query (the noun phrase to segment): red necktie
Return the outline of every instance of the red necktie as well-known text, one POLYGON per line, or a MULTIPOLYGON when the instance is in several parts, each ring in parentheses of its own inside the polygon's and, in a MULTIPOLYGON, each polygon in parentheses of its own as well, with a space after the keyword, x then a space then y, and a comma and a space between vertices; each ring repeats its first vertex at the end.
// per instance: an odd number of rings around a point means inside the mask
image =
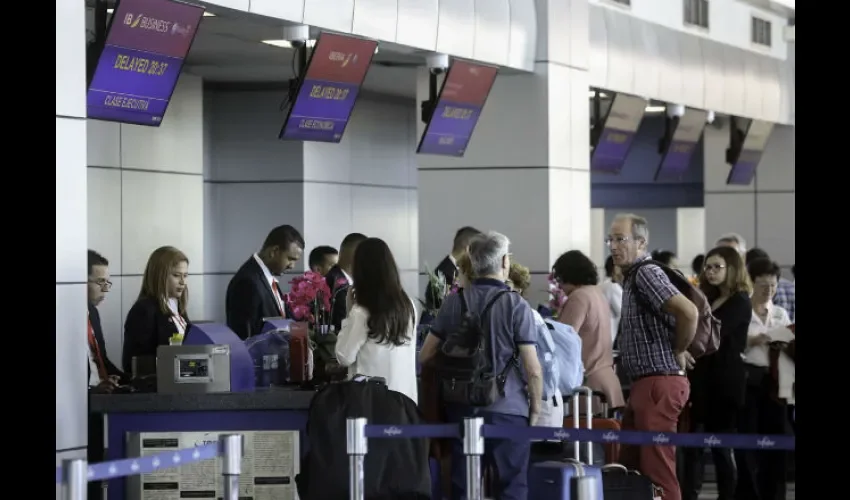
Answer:
POLYGON ((276 303, 277 303, 280 314, 281 317, 285 317, 285 312, 282 303, 282 298, 277 281, 273 279, 272 284, 273 292, 275 296, 276 303))
POLYGON ((88 322, 88 340, 90 349, 95 358, 98 372, 101 381, 105 381, 108 377, 108 373, 105 367, 105 364, 95 337, 93 327, 89 317, 88 322))

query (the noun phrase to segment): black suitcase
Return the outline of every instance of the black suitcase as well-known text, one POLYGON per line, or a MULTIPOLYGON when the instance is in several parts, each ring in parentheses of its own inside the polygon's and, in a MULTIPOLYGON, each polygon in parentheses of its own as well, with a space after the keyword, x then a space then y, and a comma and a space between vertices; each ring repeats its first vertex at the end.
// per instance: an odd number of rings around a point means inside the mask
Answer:
POLYGON ((605 500, 654 500, 662 498, 660 494, 649 478, 636 471, 631 471, 619 464, 610 464, 602 467, 603 489, 605 500))

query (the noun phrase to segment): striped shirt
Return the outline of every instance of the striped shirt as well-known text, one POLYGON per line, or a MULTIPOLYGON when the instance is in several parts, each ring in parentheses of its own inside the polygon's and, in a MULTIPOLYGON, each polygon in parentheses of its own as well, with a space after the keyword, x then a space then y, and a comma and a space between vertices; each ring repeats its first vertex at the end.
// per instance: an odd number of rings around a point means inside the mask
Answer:
MULTIPOLYGON (((673 350, 673 342, 675 335, 675 318, 670 314, 663 311, 662 307, 671 298, 681 293, 671 282, 662 269, 656 265, 649 264, 640 267, 635 274, 629 272, 624 281, 624 287, 620 329, 618 340, 621 365, 627 376, 632 380, 654 374, 674 374, 681 371, 673 350)), ((651 259, 648 253, 634 262, 633 266, 637 266, 640 262, 651 259)))

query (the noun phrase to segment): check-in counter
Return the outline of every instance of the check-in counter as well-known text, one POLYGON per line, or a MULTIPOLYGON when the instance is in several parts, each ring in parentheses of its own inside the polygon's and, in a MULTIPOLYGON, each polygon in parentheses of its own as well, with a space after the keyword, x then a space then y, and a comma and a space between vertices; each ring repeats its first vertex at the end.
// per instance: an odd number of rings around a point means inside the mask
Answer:
MULTIPOLYGON (((280 442, 281 431, 297 431, 297 445, 292 447, 291 460, 295 462, 306 449, 306 432, 307 412, 314 392, 287 388, 267 388, 252 392, 188 394, 139 393, 135 394, 91 395, 89 402, 92 430, 89 439, 89 461, 118 460, 156 451, 150 443, 171 444, 175 449, 194 446, 199 443, 186 441, 196 440, 222 432, 240 431, 257 434, 264 441, 265 453, 269 453, 268 442, 273 438, 280 442), (98 426, 102 437, 105 428, 106 442, 98 439, 98 426)), ((136 479, 108 481, 107 500, 140 500, 136 479)), ((271 481, 277 480, 272 477, 263 479, 271 481)), ((293 476, 285 481, 295 481, 293 476)), ((246 456, 253 451, 246 450, 246 456)))

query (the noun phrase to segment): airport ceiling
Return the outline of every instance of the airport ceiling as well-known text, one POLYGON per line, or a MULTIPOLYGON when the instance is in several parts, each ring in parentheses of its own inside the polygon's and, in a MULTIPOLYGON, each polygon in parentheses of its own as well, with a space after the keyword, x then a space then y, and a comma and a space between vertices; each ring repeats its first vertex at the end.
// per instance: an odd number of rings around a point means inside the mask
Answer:
MULTIPOLYGON (((262 40, 278 40, 283 38, 284 21, 233 11, 222 11, 215 16, 204 18, 187 60, 188 70, 203 77, 207 81, 221 83, 281 84, 293 77, 293 49, 264 44, 262 40)), ((425 64, 425 54, 402 46, 382 42, 373 62, 378 63, 402 64, 400 67, 387 67, 380 64, 373 64, 364 83, 365 88, 371 91, 414 98, 416 90, 416 75, 415 66, 425 64)))

